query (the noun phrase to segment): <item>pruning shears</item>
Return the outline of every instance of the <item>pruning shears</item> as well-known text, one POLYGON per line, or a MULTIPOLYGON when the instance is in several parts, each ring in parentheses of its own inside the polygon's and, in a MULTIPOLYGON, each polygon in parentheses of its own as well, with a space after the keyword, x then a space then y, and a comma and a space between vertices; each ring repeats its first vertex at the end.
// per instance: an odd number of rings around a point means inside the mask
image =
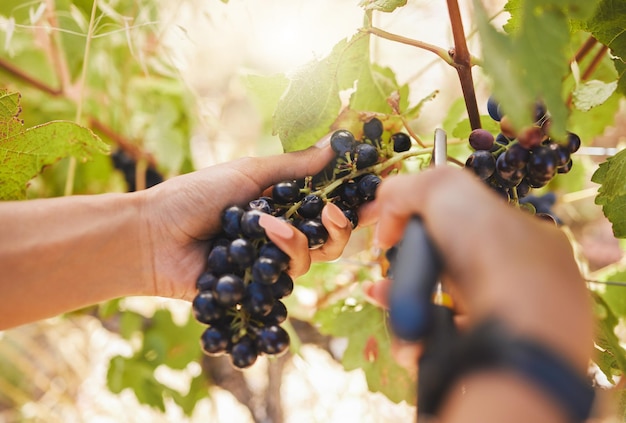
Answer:
MULTIPOLYGON (((407 341, 421 341, 424 345, 424 351, 419 360, 418 389, 418 399, 417 403, 418 419, 421 422, 434 413, 433 388, 438 382, 441 364, 452 351, 452 347, 458 335, 453 319, 453 304, 450 296, 444 292, 439 278, 443 267, 443 261, 425 229, 420 216, 414 216, 408 224, 391 265, 393 283, 389 295, 389 313, 391 328, 398 337, 407 341)), ((435 132, 432 163, 436 166, 445 166, 447 161, 447 137, 445 131, 438 128, 435 132)))

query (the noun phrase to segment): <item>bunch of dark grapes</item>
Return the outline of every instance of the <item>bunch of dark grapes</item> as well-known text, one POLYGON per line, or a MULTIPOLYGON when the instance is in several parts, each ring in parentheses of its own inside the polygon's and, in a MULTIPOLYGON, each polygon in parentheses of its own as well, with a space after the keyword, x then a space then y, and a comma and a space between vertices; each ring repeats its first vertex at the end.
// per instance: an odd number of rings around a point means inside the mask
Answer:
POLYGON ((336 154, 334 159, 318 174, 298 180, 285 180, 274 185, 270 195, 254 199, 244 206, 232 205, 224 210, 221 217, 222 231, 213 241, 208 255, 206 269, 196 280, 197 293, 192 305, 195 318, 208 326, 201 337, 201 347, 207 355, 229 354, 234 368, 243 369, 252 366, 260 354, 275 355, 283 353, 289 346, 289 335, 281 326, 287 317, 287 310, 282 300, 293 292, 294 283, 288 272, 290 258, 267 238, 263 229, 259 224, 259 217, 264 213, 284 219, 307 236, 309 249, 315 249, 324 245, 329 235, 321 220, 321 212, 326 203, 332 202, 340 208, 353 227, 358 225, 358 207, 374 199, 377 188, 381 181, 380 172, 397 160, 389 161, 392 157, 403 159, 396 154, 410 150, 411 140, 409 136, 399 132, 385 138, 383 124, 378 118, 373 118, 363 124, 363 137, 358 139, 348 130, 337 130, 331 135, 330 144, 336 154))
POLYGON ((487 106, 490 116, 500 124, 500 133, 495 136, 485 129, 476 129, 471 132, 468 141, 474 152, 466 159, 465 167, 470 169, 506 200, 517 203, 529 194, 533 188, 540 188, 545 186, 558 174, 568 173, 572 167, 571 155, 579 149, 581 141, 577 134, 568 132, 565 140, 554 140, 549 136, 548 131, 551 121, 548 112, 541 103, 537 104, 534 112, 535 124, 516 133, 507 116, 503 114, 497 102, 490 98, 487 106))

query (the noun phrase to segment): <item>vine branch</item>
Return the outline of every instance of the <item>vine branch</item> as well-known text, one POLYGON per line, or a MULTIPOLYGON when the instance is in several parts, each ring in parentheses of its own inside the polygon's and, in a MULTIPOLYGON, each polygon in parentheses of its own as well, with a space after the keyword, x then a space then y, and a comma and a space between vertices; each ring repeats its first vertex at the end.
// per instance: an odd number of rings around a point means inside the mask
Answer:
POLYGON ((471 56, 468 49, 460 12, 457 0, 447 0, 448 9, 455 47, 450 54, 454 62, 459 78, 471 127, 473 129, 477 129, 481 127, 480 115, 478 109, 472 73, 471 72, 471 56))
POLYGON ((415 47, 434 53, 451 66, 456 67, 455 63, 451 58, 448 50, 434 45, 388 32, 376 27, 368 27, 361 30, 363 31, 381 38, 415 47))

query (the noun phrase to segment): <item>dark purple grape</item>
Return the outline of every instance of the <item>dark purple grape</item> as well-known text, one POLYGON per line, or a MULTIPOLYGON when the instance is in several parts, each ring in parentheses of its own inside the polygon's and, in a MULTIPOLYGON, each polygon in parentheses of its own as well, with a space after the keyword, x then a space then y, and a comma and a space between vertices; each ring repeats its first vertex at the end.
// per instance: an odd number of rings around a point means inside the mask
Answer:
POLYGON ((345 158, 346 154, 352 151, 355 145, 356 141, 353 134, 349 131, 345 130, 336 130, 331 136, 330 141, 331 147, 338 157, 342 157, 345 158))
POLYGON ((551 179, 554 175, 556 171, 556 158, 552 150, 546 146, 540 146, 532 149, 532 153, 527 165, 528 173, 536 179, 542 180, 543 179, 551 179))
POLYGON ((566 141, 566 146, 569 151, 571 154, 575 153, 579 149, 581 145, 581 141, 580 137, 576 134, 569 132, 568 133, 566 141))
POLYGON ((232 364, 235 368, 240 369, 248 368, 256 362, 258 355, 257 349, 252 339, 246 335, 239 339, 232 347, 230 351, 230 355, 232 364))
POLYGON ((259 239, 265 237, 265 231, 259 224, 259 218, 263 213, 257 210, 246 211, 242 216, 241 221, 241 230, 244 235, 248 238, 253 239, 259 239))
POLYGON ((290 341, 288 333, 282 328, 276 325, 272 325, 260 329, 257 333, 257 347, 260 352, 271 355, 277 355, 286 351, 289 346, 290 341))
POLYGON ((342 184, 339 190, 340 194, 339 194, 341 201, 350 207, 355 207, 361 204, 361 196, 359 195, 357 182, 351 180, 342 184))
POLYGON ((268 242, 263 244, 259 250, 259 258, 263 257, 270 259, 276 263, 281 271, 284 271, 288 269, 290 260, 290 257, 285 253, 277 246, 272 242, 268 242))
POLYGON ((192 309, 194 317, 200 322, 206 324, 210 324, 222 318, 226 314, 226 309, 217 302, 212 292, 200 292, 195 297, 192 303, 192 309))
POLYGON ((243 280, 239 276, 231 274, 226 274, 219 278, 213 290, 213 294, 216 302, 226 307, 233 306, 242 300, 245 290, 245 285, 243 280))
POLYGON ((270 285, 271 290, 274 298, 278 299, 289 296, 293 292, 294 284, 293 280, 286 272, 282 272, 278 279, 274 284, 270 285))
POLYGON ((525 168, 527 164, 530 157, 530 151, 516 143, 511 145, 503 155, 505 160, 507 164, 517 169, 525 168))
POLYGON ((498 145, 504 146, 508 145, 513 140, 506 137, 503 133, 499 133, 495 138, 495 144, 500 144, 498 145))
POLYGON ((494 96, 490 96, 487 102, 487 109, 488 113, 493 120, 496 121, 500 121, 503 114, 501 110, 500 105, 493 97, 494 96))
POLYGON ((517 185, 516 190, 518 199, 519 198, 523 198, 527 196, 530 192, 531 188, 526 179, 524 179, 517 185))
POLYGON ((340 209, 341 209, 344 215, 351 224, 352 229, 355 229, 358 225, 359 222, 357 210, 349 207, 341 207, 341 205, 340 204, 340 209))
POLYGON ((377 163, 379 158, 378 151, 376 147, 370 144, 364 143, 360 143, 355 147, 354 152, 356 159, 356 165, 357 169, 362 169, 373 165, 377 163))
POLYGON ((556 160, 556 165, 558 169, 566 164, 567 164, 570 159, 571 154, 566 146, 561 145, 557 143, 551 143, 547 145, 552 151, 554 155, 556 160))
POLYGON ((561 174, 565 174, 569 172, 571 169, 573 165, 573 162, 571 158, 570 159, 566 164, 562 166, 557 169, 557 173, 561 174))
POLYGON ((241 231, 240 222, 244 212, 243 208, 236 206, 231 206, 224 210, 221 217, 222 229, 224 233, 228 236, 232 238, 238 237, 241 231))
POLYGON ((278 325, 284 322, 288 316, 288 312, 286 307, 282 301, 276 300, 272 309, 268 315, 262 317, 261 320, 265 325, 278 325))
POLYGON ((363 202, 364 201, 370 201, 374 199, 376 191, 381 182, 381 178, 375 174, 366 174, 359 178, 357 185, 359 194, 363 202))
POLYGON ((300 189, 296 180, 291 180, 289 181, 283 181, 278 183, 273 187, 272 192, 272 197, 275 202, 279 204, 286 204, 293 203, 299 200, 300 196, 300 189))
POLYGON ((373 141, 377 140, 382 136, 384 128, 382 122, 377 118, 375 117, 366 122, 363 125, 363 131, 365 138, 373 141))
POLYGON ((392 135, 391 139, 393 143, 393 150, 396 152, 401 152, 408 151, 411 147, 411 138, 406 134, 402 132, 399 132, 392 135))
POLYGON ((208 271, 212 273, 217 276, 231 272, 233 270, 233 266, 228 253, 228 246, 218 245, 213 247, 209 253, 207 260, 208 266, 208 271))
POLYGON ((280 265, 272 259, 265 257, 261 257, 256 260, 252 266, 252 280, 260 283, 269 285, 274 283, 278 278, 281 272, 280 265))
POLYGON ((496 161, 496 171, 494 174, 498 183, 505 188, 511 188, 518 185, 521 181, 525 175, 525 169, 519 169, 508 164, 505 159, 505 155, 501 154, 496 161))
POLYGON ((493 156, 490 152, 482 150, 478 150, 470 154, 465 164, 465 167, 472 170, 477 176, 483 180, 488 179, 494 173, 496 164, 495 160, 493 156))
POLYGON ((273 214, 275 210, 274 207, 274 202, 272 198, 264 196, 249 202, 249 210, 257 210, 263 213, 269 214, 273 214))
POLYGON ((201 347, 206 354, 210 356, 217 356, 226 353, 230 340, 229 332, 227 328, 210 327, 205 330, 201 336, 201 347))
POLYGON ((324 206, 324 200, 320 196, 312 194, 307 194, 303 199, 301 205, 298 210, 298 214, 304 218, 313 218, 318 217, 322 210, 324 206))
POLYGON ((257 282, 251 282, 246 288, 244 297, 242 301, 242 307, 249 313, 253 315, 262 316, 269 314, 273 307, 274 303, 274 295, 270 286, 257 282))
POLYGON ((208 272, 204 272, 196 279, 196 289, 201 292, 204 291, 211 291, 215 285, 217 281, 217 277, 212 274, 213 273, 208 272))
POLYGON ((493 147, 495 139, 493 135, 488 131, 484 129, 475 129, 470 133, 468 141, 472 148, 476 150, 489 150, 493 147))
POLYGON ((317 219, 304 219, 297 225, 297 229, 301 231, 307 237, 309 249, 315 249, 320 247, 325 244, 328 239, 329 235, 326 229, 321 222, 317 219))
POLYGON ((250 266, 256 258, 256 250, 253 244, 248 239, 242 238, 237 238, 231 242, 228 248, 228 253, 230 258, 233 263, 243 268, 250 266))

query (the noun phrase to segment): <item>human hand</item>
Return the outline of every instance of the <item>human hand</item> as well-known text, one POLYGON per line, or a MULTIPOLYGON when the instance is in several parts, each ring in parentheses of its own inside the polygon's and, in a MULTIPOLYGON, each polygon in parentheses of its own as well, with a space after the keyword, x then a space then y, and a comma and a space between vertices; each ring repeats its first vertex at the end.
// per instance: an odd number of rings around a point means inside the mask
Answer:
MULTIPOLYGON (((191 300, 195 294, 195 280, 204 269, 210 239, 220 231, 220 219, 222 211, 230 205, 245 205, 251 200, 257 198, 269 187, 278 182, 316 174, 335 156, 330 147, 312 147, 303 151, 267 157, 245 158, 214 166, 174 178, 143 192, 142 211, 144 224, 145 255, 152 263, 153 277, 146 289, 148 294, 191 300)), ((262 216, 260 222, 269 238, 291 257, 289 272, 293 278, 307 272, 312 260, 333 260, 340 255, 350 235, 351 226, 339 208, 332 204, 327 204, 322 212, 322 222, 330 234, 328 240, 320 249, 309 250, 306 237, 292 226, 269 215, 262 216)))
MULTIPOLYGON (((515 209, 502 201, 472 175, 457 169, 448 167, 429 170, 416 175, 401 175, 389 178, 379 186, 375 207, 379 219, 376 232, 380 248, 388 248, 400 241, 408 220, 415 214, 420 215, 426 228, 444 261, 443 284, 456 301, 458 314, 463 316, 467 328, 490 316, 497 316, 519 335, 528 336, 552 348, 582 371, 586 369, 592 346, 592 316, 588 293, 573 256, 570 244, 561 230, 524 212, 515 209)), ((395 353, 402 364, 415 365, 420 352, 416 344, 396 343, 395 353)), ((391 281, 384 281, 370 287, 367 293, 377 302, 387 306, 387 294, 391 281)))

